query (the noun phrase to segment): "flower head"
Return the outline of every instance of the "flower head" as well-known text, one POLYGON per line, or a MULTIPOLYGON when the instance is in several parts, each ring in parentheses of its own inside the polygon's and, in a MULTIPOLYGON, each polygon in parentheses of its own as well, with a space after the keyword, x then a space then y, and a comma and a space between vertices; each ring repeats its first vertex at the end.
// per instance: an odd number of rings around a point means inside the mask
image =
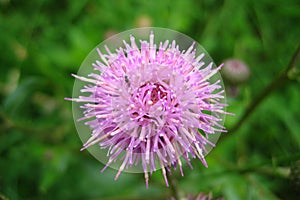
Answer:
POLYGON ((148 40, 137 42, 134 36, 130 35, 130 42, 124 41, 124 46, 112 51, 106 47, 106 52, 97 51, 101 59, 93 62, 94 71, 87 77, 72 75, 78 79, 87 83, 81 91, 87 95, 69 99, 75 102, 83 102, 81 107, 84 111, 84 115, 80 120, 86 120, 85 124, 91 128, 93 135, 83 144, 83 150, 97 143, 102 149, 106 149, 109 158, 104 169, 115 162, 120 162, 116 179, 125 169, 141 164, 145 177, 148 187, 148 174, 161 168, 167 185, 166 169, 178 166, 183 176, 182 165, 182 159, 190 165, 190 158, 198 158, 206 167, 207 165, 204 157, 208 151, 207 146, 214 146, 214 142, 210 141, 209 136, 224 131, 222 124, 225 104, 222 103, 224 91, 220 79, 211 83, 210 79, 217 74, 221 67, 215 67, 212 62, 207 64, 203 62, 204 52, 196 56, 195 42, 185 51, 181 51, 175 40, 171 42, 167 40, 155 45, 153 32, 151 32, 148 40))

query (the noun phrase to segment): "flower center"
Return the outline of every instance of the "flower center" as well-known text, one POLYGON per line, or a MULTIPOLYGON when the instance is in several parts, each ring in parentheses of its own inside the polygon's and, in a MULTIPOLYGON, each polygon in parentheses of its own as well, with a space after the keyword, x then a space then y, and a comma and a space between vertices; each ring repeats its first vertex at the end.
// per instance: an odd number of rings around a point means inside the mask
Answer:
POLYGON ((159 102, 163 105, 163 102, 166 101, 167 97, 167 93, 168 93, 165 87, 158 83, 147 83, 141 86, 132 94, 131 99, 130 109, 129 109, 131 120, 135 121, 138 125, 144 126, 149 124, 152 121, 151 116, 152 118, 150 111, 152 106, 159 102))
POLYGON ((157 103, 160 99, 162 99, 166 98, 167 93, 166 92, 165 88, 161 85, 157 83, 155 83, 153 88, 151 89, 153 90, 149 90, 151 94, 150 96, 150 100, 154 103, 153 104, 157 103))

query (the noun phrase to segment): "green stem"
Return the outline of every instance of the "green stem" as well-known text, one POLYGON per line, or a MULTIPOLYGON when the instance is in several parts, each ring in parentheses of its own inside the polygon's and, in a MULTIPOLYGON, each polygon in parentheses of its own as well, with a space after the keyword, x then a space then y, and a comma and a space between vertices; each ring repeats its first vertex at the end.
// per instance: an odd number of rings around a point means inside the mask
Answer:
POLYGON ((284 177, 286 178, 286 173, 285 175, 281 172, 278 173, 268 167, 274 165, 275 162, 277 166, 278 166, 291 161, 296 161, 300 159, 300 153, 296 153, 296 154, 288 156, 286 156, 274 157, 261 162, 255 163, 248 163, 243 166, 229 165, 226 166, 227 169, 205 175, 213 177, 225 175, 229 173, 237 173, 244 174, 252 172, 261 173, 261 174, 277 176, 284 177))
POLYGON ((236 131, 240 128, 243 123, 253 112, 270 94, 281 86, 287 81, 289 80, 288 75, 289 71, 296 67, 297 64, 300 59, 300 43, 286 69, 276 78, 264 89, 261 92, 249 105, 242 116, 238 121, 229 131, 231 133, 236 131))
POLYGON ((180 200, 181 199, 181 195, 179 190, 178 187, 178 182, 175 176, 175 174, 171 175, 171 176, 167 174, 167 176, 169 180, 170 188, 172 196, 173 197, 177 200, 180 200))

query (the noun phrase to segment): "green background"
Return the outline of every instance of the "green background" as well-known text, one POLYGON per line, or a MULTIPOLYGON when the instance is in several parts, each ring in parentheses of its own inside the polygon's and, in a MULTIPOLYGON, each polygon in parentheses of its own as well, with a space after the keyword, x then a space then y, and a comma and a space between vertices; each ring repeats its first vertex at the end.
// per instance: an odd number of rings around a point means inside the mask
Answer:
MULTIPOLYGON (((150 178, 150 187, 146 190, 143 174, 122 174, 117 181, 113 181, 116 171, 109 169, 101 174, 102 165, 86 151, 80 152, 81 142, 77 134, 72 117, 71 103, 62 99, 72 96, 73 79, 69 74, 77 72, 82 61, 95 46, 111 34, 142 26, 155 26, 173 29, 184 33, 195 39, 207 50, 218 66, 226 58, 238 58, 247 63, 251 72, 251 77, 247 82, 239 86, 240 92, 235 96, 227 95, 228 111, 235 113, 234 117, 228 116, 225 124, 228 129, 234 126, 249 103, 278 75, 285 69, 298 45, 300 37, 300 5, 298 0, 247 0, 243 1, 229 0, 206 0, 202 1, 190 0, 137 0, 133 1, 118 0, 101 1, 41 0, 0 0, 0 164, 0 199, 170 199, 173 190, 166 187, 160 171, 155 172, 150 178)), ((295 199, 299 196, 300 168, 291 177, 291 168, 296 169, 296 161, 300 159, 300 84, 296 79, 284 83, 264 100, 236 132, 225 133, 215 149, 207 156, 208 168, 203 167, 200 161, 193 160, 194 170, 184 167, 185 177, 178 176, 178 170, 172 174, 177 180, 179 194, 185 196, 212 192, 213 196, 232 200, 239 199, 295 199)))

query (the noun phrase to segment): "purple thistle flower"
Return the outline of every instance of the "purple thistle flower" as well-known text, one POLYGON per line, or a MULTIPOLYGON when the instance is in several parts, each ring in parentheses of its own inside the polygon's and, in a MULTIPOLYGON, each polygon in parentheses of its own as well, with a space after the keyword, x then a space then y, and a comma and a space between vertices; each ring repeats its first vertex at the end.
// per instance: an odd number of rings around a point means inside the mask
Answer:
POLYGON ((154 43, 154 35, 151 31, 148 41, 141 40, 139 45, 135 42, 135 37, 131 35, 129 44, 123 40, 125 48, 121 47, 112 52, 105 46, 106 52, 97 51, 101 59, 93 62, 94 71, 86 77, 72 75, 76 78, 87 83, 80 91, 89 95, 66 99, 82 103, 80 107, 84 110, 84 115, 80 120, 86 120, 85 124, 91 128, 93 134, 84 144, 81 151, 97 143, 101 149, 106 149, 108 158, 106 165, 102 171, 115 162, 121 161, 115 179, 119 177, 120 173, 126 169, 141 164, 145 176, 146 184, 148 188, 148 174, 161 168, 167 187, 168 183, 166 170, 170 171, 170 167, 179 168, 183 176, 182 159, 186 161, 191 167, 190 157, 200 159, 204 166, 208 167, 204 157, 208 152, 207 146, 213 147, 214 143, 209 139, 210 135, 225 131, 222 117, 225 113, 224 92, 221 79, 211 82, 211 78, 217 74, 221 66, 214 68, 213 62, 207 64, 203 62, 204 53, 196 56, 195 42, 185 51, 181 51, 175 41, 161 41, 158 45, 154 43))

